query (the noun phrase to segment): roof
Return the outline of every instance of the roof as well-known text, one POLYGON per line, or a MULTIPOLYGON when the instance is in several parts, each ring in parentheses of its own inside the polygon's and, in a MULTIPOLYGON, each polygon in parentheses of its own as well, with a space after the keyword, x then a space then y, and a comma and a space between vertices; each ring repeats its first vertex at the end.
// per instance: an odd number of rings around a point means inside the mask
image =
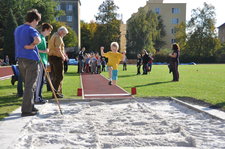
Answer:
POLYGON ((222 27, 225 26, 225 23, 224 23, 217 28, 220 28, 222 27))

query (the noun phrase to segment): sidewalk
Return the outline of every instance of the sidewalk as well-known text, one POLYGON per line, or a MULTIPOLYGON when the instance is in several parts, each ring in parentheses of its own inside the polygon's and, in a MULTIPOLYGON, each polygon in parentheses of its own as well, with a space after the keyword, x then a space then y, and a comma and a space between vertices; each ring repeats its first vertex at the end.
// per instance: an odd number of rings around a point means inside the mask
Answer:
POLYGON ((82 96, 83 94, 83 99, 124 99, 133 98, 133 96, 129 93, 123 89, 116 85, 108 85, 108 81, 106 78, 99 74, 81 74, 81 79, 83 91, 82 96))

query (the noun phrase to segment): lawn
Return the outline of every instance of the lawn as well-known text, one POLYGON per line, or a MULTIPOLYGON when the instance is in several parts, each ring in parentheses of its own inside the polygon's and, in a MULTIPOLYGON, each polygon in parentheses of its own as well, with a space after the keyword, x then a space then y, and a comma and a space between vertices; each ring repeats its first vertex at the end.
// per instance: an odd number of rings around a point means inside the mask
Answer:
MULTIPOLYGON (((132 87, 137 87, 137 95, 135 96, 142 97, 162 96, 171 97, 190 97, 204 101, 211 104, 221 106, 225 108, 225 65, 220 64, 216 65, 212 64, 213 65, 183 65, 179 66, 180 78, 180 82, 171 82, 172 78, 172 74, 169 74, 167 65, 154 65, 151 73, 147 75, 136 75, 136 66, 132 65, 128 65, 128 71, 122 71, 122 66, 120 66, 119 71, 119 79, 118 83, 121 87, 130 92, 132 87)), ((106 72, 102 73, 106 76, 108 76, 106 72)))
MULTIPOLYGON (((130 92, 132 87, 137 87, 137 97, 179 97, 191 97, 197 99, 225 108, 225 64, 221 65, 185 65, 179 66, 180 76, 180 82, 171 82, 172 78, 172 74, 169 74, 168 69, 166 65, 154 65, 151 73, 147 75, 136 75, 136 65, 128 65, 128 71, 122 71, 122 67, 120 64, 119 71, 119 78, 118 83, 121 87, 130 92)), ((0 81, 0 119, 6 116, 21 105, 22 98, 16 98, 16 85, 12 86, 10 80, 6 80, 0 81)), ((77 90, 80 86, 80 79, 79 74, 74 73, 78 71, 76 66, 69 66, 69 70, 65 75, 63 85, 63 93, 66 98, 74 99, 81 98, 76 96, 77 90)), ((47 92, 44 86, 43 92, 43 96, 46 100, 51 98, 51 92, 47 92)), ((106 71, 102 75, 108 76, 106 71)))
MULTIPOLYGON (((16 95, 17 92, 16 85, 12 86, 10 81, 12 80, 8 79, 6 80, 0 80, 0 120, 5 117, 9 115, 8 114, 16 109, 21 105, 22 99, 23 98, 17 98, 16 95)), ((75 66, 70 66, 68 71, 65 75, 64 81, 63 84, 63 93, 66 99, 71 98, 75 99, 79 98, 81 98, 76 96, 77 94, 77 88, 81 87, 80 86, 80 79, 79 74, 75 73, 76 71, 77 73, 77 67, 75 66)), ((46 99, 51 99, 52 94, 50 93, 52 92, 47 92, 46 85, 45 85, 43 89, 43 97, 46 99)))

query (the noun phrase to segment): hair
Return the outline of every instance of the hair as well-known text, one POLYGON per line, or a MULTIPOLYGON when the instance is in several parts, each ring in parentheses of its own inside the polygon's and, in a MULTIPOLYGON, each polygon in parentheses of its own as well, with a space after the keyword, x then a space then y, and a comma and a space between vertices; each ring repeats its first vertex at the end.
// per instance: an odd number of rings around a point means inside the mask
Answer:
POLYGON ((38 11, 37 9, 33 9, 29 11, 28 10, 26 17, 25 16, 25 21, 30 23, 34 21, 34 20, 39 21, 41 20, 41 15, 38 11))
POLYGON ((112 42, 111 45, 112 48, 113 46, 117 48, 118 51, 119 47, 119 44, 116 42, 112 42))
POLYGON ((67 34, 69 33, 68 29, 64 26, 60 26, 62 27, 58 28, 58 32, 63 31, 67 34))
POLYGON ((41 27, 41 31, 49 30, 49 29, 53 30, 53 26, 48 23, 42 23, 41 27))
POLYGON ((172 49, 175 51, 180 51, 180 48, 178 44, 176 43, 175 42, 172 46, 172 49))

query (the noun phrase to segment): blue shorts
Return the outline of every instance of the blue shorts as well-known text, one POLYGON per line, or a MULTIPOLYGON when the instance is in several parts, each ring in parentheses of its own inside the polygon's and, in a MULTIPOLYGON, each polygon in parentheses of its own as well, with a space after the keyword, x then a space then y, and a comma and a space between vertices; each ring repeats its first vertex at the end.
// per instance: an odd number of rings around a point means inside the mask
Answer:
POLYGON ((112 70, 112 80, 118 80, 118 70, 112 70))

